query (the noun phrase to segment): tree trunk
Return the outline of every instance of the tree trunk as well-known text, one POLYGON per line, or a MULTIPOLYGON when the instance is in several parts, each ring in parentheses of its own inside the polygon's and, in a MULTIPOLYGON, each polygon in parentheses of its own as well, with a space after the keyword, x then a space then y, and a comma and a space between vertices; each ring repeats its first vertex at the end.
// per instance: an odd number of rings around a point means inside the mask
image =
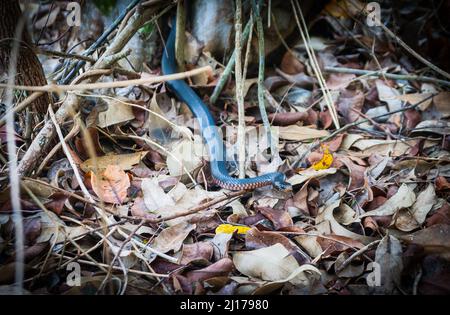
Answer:
MULTIPOLYGON (((7 75, 11 50, 13 46, 16 26, 22 15, 18 0, 0 0, 0 76, 7 75)), ((17 69, 16 84, 32 86, 39 86, 46 85, 47 83, 42 66, 33 49, 33 44, 25 26, 22 35, 19 53, 17 60, 17 69)), ((33 116, 39 118, 43 117, 51 100, 49 93, 44 93, 31 104, 34 114, 33 116)))

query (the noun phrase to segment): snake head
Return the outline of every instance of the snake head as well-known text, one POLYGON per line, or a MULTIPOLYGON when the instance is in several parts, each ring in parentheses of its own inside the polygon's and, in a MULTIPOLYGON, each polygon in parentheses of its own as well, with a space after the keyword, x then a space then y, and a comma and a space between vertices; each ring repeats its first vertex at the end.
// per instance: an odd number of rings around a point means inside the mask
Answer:
POLYGON ((273 181, 273 187, 278 190, 284 192, 292 192, 292 186, 291 184, 286 182, 286 178, 284 174, 280 174, 276 176, 273 181))

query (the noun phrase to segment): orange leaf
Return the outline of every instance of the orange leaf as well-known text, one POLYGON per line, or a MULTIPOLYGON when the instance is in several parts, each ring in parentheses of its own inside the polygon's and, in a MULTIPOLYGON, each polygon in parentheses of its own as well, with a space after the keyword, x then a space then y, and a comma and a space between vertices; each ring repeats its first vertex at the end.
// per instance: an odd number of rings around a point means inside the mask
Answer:
POLYGON ((108 165, 106 169, 96 174, 92 172, 91 177, 91 182, 92 188, 99 198, 103 201, 109 203, 113 203, 122 204, 127 196, 127 190, 130 186, 130 180, 127 174, 117 165, 108 165))

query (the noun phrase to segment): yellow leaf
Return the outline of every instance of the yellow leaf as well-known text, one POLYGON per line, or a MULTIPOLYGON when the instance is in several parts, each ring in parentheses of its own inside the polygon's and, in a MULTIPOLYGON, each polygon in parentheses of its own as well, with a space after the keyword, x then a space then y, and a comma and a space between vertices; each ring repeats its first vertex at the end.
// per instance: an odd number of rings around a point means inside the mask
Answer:
POLYGON ((321 160, 320 161, 313 164, 312 167, 315 170, 321 170, 328 169, 331 165, 333 162, 333 156, 329 151, 328 147, 322 144, 323 152, 323 156, 321 160))
POLYGON ((238 234, 246 234, 250 229, 250 227, 244 226, 236 226, 229 224, 222 224, 218 226, 215 231, 217 235, 218 234, 223 233, 230 234, 234 233, 236 230, 238 234))

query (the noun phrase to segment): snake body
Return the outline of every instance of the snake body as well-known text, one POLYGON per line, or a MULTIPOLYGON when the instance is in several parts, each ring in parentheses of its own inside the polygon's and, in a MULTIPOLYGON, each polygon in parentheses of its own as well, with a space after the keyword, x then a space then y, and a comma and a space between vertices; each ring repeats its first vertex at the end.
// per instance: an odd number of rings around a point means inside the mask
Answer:
MULTIPOLYGON (((207 144, 210 161, 211 174, 215 183, 223 188, 231 190, 238 190, 245 189, 249 190, 264 186, 271 185, 277 189, 285 191, 291 188, 290 184, 286 183, 284 174, 280 172, 274 172, 251 178, 238 179, 229 175, 225 163, 225 156, 223 140, 218 131, 214 120, 206 105, 200 98, 184 80, 175 80, 166 82, 170 89, 176 96, 180 100, 187 104, 190 109, 198 120, 202 136, 207 144)), ((172 74, 178 72, 176 67, 175 52, 176 22, 173 18, 172 28, 168 39, 166 45, 162 60, 162 70, 163 74, 172 74)))

